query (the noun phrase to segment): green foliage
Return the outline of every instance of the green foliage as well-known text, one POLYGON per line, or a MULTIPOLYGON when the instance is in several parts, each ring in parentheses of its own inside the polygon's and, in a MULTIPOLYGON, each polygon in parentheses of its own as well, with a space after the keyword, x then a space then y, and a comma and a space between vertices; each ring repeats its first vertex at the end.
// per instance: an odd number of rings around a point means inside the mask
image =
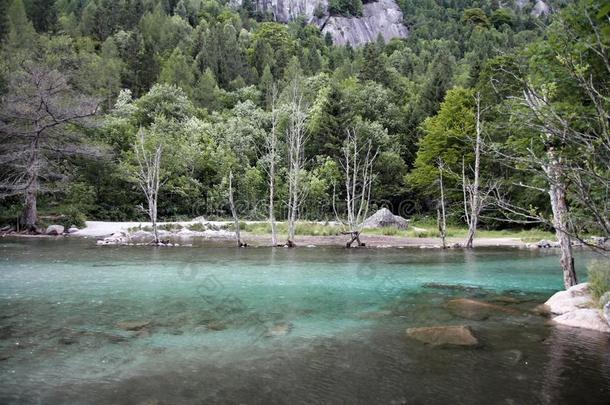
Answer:
POLYGON ((361 16, 363 11, 363 7, 362 0, 329 0, 328 6, 328 10, 331 15, 337 15, 349 17, 350 16, 361 16))
POLYGON ((79 228, 83 228, 87 219, 85 214, 76 207, 72 206, 68 206, 67 208, 62 211, 59 220, 59 224, 63 225, 67 229, 72 226, 75 226, 79 228))
POLYGON ((436 183, 439 176, 438 162, 441 158, 447 170, 445 176, 451 178, 451 174, 461 174, 462 161, 467 165, 472 161, 472 148, 469 144, 475 133, 474 95, 472 90, 456 88, 448 92, 439 112, 436 116, 427 118, 422 125, 424 136, 420 142, 414 168, 407 178, 408 183, 418 188, 430 190, 436 183))
POLYGON ((593 261, 588 268, 588 276, 589 290, 593 299, 593 303, 597 306, 601 298, 606 292, 610 291, 610 267, 608 262, 598 261, 593 261))
MULTIPOLYGON (((558 82, 554 100, 566 100, 565 116, 572 121, 592 114, 589 106, 570 107, 578 92, 562 83, 573 82, 562 67, 570 58, 549 63, 549 58, 569 40, 556 25, 547 30, 548 44, 537 43, 543 30, 529 14, 515 9, 510 2, 500 8, 494 3, 400 1, 411 34, 405 40, 378 41, 359 48, 333 45, 332 36, 300 18, 286 25, 270 21, 272 17, 256 11, 254 1, 244 1, 240 11, 225 2, 215 1, 12 0, 0 2, 0 94, 7 88, 9 75, 21 62, 41 57, 50 68, 63 72, 74 87, 101 100, 99 120, 85 137, 105 151, 100 159, 66 159, 59 162, 70 185, 60 194, 41 193, 62 208, 66 201, 82 200, 74 208, 93 219, 142 219, 140 190, 126 175, 127 166, 133 166, 132 146, 140 129, 165 146, 167 182, 160 198, 159 215, 166 219, 203 215, 227 215, 225 175, 232 169, 241 216, 254 218, 264 214, 267 190, 263 141, 271 129, 272 88, 278 87, 278 206, 285 200, 287 156, 285 142, 287 82, 297 76, 304 92, 303 104, 307 106, 307 138, 304 155, 307 165, 302 175, 309 191, 303 208, 303 218, 332 218, 333 184, 342 184, 339 161, 346 128, 355 127, 380 147, 372 198, 398 204, 407 197, 425 212, 429 207, 428 189, 435 186, 435 157, 442 156, 452 170, 459 172, 462 158, 470 165, 473 123, 472 96, 478 90, 490 108, 489 137, 510 148, 524 147, 526 138, 502 130, 500 109, 511 107, 502 100, 521 90, 519 80, 504 72, 526 71, 538 81, 558 82), (521 50, 531 44, 530 54, 521 50)), ((583 40, 571 56, 583 57, 581 71, 604 83, 603 70, 593 63, 585 44, 594 41, 578 13, 573 18, 583 40)), ((331 0, 326 11, 321 1, 315 8, 315 16, 331 15, 358 16, 363 12, 362 0, 331 0)), ((543 207, 543 198, 514 192, 521 202, 543 207)), ((597 188, 591 196, 604 198, 597 188)))
POLYGON ((479 8, 470 8, 472 9, 467 9, 463 11, 462 21, 466 23, 483 27, 489 27, 490 23, 489 18, 483 10, 479 8))

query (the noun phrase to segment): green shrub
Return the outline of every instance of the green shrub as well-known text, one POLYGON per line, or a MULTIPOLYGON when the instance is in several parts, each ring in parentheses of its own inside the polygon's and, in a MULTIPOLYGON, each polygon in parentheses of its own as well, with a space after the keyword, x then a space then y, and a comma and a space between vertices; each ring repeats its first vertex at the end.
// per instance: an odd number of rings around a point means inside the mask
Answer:
POLYGON ((395 227, 391 226, 393 227, 386 227, 382 228, 382 234, 386 236, 394 236, 399 234, 399 229, 395 227))
POLYGON ((59 218, 59 223, 67 229, 73 225, 79 228, 82 228, 86 226, 85 222, 87 218, 84 213, 77 208, 72 206, 65 208, 61 214, 59 218))
POLYGON ((589 287, 594 303, 597 305, 600 299, 604 293, 610 291, 610 266, 607 262, 605 263, 598 261, 593 261, 588 268, 588 279, 589 287))

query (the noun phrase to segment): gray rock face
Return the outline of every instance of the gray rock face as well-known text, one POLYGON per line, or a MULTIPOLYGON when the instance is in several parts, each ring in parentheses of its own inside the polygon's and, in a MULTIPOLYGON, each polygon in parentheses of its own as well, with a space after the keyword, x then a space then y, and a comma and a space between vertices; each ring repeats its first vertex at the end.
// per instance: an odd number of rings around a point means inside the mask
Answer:
POLYGON ((537 1, 531 13, 534 16, 538 18, 542 16, 546 16, 550 14, 551 11, 549 5, 544 2, 544 1, 540 0, 538 1, 537 1))
POLYGON ((386 42, 393 38, 405 38, 408 34, 408 29, 403 23, 403 14, 399 7, 394 0, 381 0, 376 2, 364 4, 363 11, 363 16, 358 18, 334 17, 330 17, 322 27, 322 32, 331 34, 334 43, 338 45, 345 45, 349 43, 353 46, 360 46, 373 41, 375 41, 380 34, 386 42))
MULTIPOLYGON (((300 17, 304 17, 307 22, 315 24, 322 30, 323 34, 330 33, 335 44, 340 45, 350 44, 354 46, 360 46, 366 43, 375 41, 379 34, 387 41, 393 38, 405 38, 408 34, 408 29, 403 23, 403 14, 395 0, 380 0, 364 4, 362 17, 349 17, 330 16, 327 10, 328 0, 256 0, 255 4, 258 11, 272 14, 275 21, 286 23, 300 17), (321 19, 314 15, 319 5, 324 11, 324 15, 321 19)), ((231 3, 235 6, 239 6, 243 0, 232 0, 231 3)))

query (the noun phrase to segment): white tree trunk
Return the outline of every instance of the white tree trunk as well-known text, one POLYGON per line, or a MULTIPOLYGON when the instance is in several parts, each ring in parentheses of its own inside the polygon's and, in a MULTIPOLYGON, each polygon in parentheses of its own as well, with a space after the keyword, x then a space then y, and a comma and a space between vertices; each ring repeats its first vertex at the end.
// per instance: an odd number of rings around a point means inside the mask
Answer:
POLYGON ((236 208, 234 202, 232 182, 233 180, 233 175, 232 170, 229 174, 229 199, 230 207, 232 215, 234 221, 235 233, 236 242, 238 247, 244 246, 241 240, 240 226, 236 208))
POLYGON ((146 198, 148 207, 147 212, 151 221, 154 238, 154 244, 160 244, 158 232, 157 216, 158 196, 161 184, 161 162, 163 151, 162 145, 157 145, 153 153, 147 150, 143 128, 138 132, 138 139, 134 147, 136 158, 138 164, 137 181, 146 198))
POLYGON ((439 173, 440 197, 440 209, 437 210, 437 219, 439 231, 439 235, 441 239, 443 249, 447 248, 446 247, 446 219, 445 200, 444 195, 443 172, 443 165, 442 161, 439 161, 439 173))
POLYGON ((563 274, 564 285, 566 289, 578 283, 577 279, 572 248, 571 238, 568 232, 568 208, 566 200, 566 187, 563 181, 562 170, 561 165, 552 148, 548 150, 549 161, 549 165, 544 168, 550 181, 549 193, 553 215, 553 223, 561 252, 560 264, 562 268, 563 274))
POLYGON ((276 107, 277 97, 277 88, 274 83, 271 90, 271 130, 266 139, 267 154, 269 159, 268 177, 269 189, 269 221, 271 229, 271 240, 272 246, 277 246, 277 238, 275 214, 274 202, 275 198, 275 177, 277 157, 277 145, 278 141, 277 136, 277 125, 279 117, 279 112, 276 107))
POLYGON ((480 164, 481 142, 481 131, 480 108, 480 94, 477 92, 476 99, 476 129, 475 152, 475 157, 474 178, 471 190, 471 199, 469 221, 469 229, 467 239, 465 246, 467 248, 472 248, 477 227, 481 204, 480 197, 480 164))
POLYGON ((290 116, 286 134, 288 146, 289 168, 288 178, 289 182, 288 223, 288 237, 287 246, 294 246, 295 232, 297 217, 304 193, 303 187, 300 183, 300 176, 305 164, 304 157, 305 137, 305 126, 307 115, 299 80, 295 79, 290 84, 290 116))
POLYGON ((379 150, 373 151, 372 141, 362 141, 359 137, 356 129, 347 129, 347 137, 343 147, 343 159, 341 162, 345 177, 347 221, 347 226, 352 239, 346 246, 351 247, 352 242, 357 241, 359 246, 363 245, 360 241, 359 236, 365 219, 367 215, 370 203, 372 184, 374 179, 373 166, 379 150))

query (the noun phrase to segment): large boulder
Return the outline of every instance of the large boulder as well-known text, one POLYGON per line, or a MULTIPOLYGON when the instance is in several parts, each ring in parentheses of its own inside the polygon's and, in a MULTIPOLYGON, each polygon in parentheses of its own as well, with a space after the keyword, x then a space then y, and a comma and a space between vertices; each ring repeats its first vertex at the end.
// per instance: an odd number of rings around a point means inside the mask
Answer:
POLYGON ((463 325, 459 325, 457 326, 446 326, 424 327, 410 328, 406 330, 407 336, 429 345, 436 346, 443 346, 447 345, 452 346, 474 346, 478 344, 478 340, 473 334, 469 326, 463 325))
POLYGON ((408 221, 404 218, 397 215, 392 214, 392 212, 386 208, 382 208, 366 219, 363 224, 364 229, 365 228, 395 227, 399 229, 406 229, 408 225, 408 221))
POLYGON ((587 308, 591 302, 591 297, 588 291, 588 283, 582 283, 577 285, 573 286, 566 290, 557 292, 546 301, 545 304, 551 313, 557 315, 561 315, 578 309, 587 308))
POLYGON ((600 310, 591 308, 583 308, 574 310, 553 318, 553 323, 573 327, 595 330, 601 332, 610 333, 610 326, 606 320, 602 316, 600 310))
POLYGON ((46 235, 53 235, 55 236, 60 235, 64 233, 64 226, 60 225, 52 225, 48 226, 45 232, 46 235))

